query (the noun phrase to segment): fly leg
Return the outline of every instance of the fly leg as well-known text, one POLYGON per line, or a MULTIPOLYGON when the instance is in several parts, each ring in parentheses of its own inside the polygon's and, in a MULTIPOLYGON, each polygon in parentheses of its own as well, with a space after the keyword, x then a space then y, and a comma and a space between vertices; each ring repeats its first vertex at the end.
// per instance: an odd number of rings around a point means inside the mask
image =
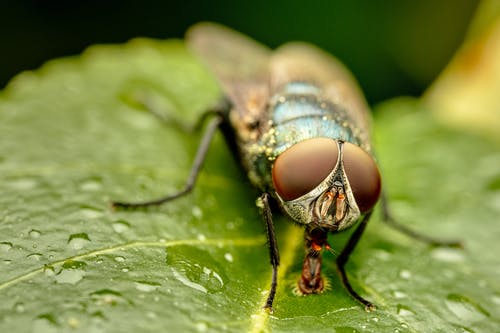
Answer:
POLYGON ((353 298, 359 302, 364 305, 366 311, 368 312, 372 311, 376 308, 374 304, 365 299, 356 292, 352 287, 345 271, 345 266, 348 260, 350 255, 354 249, 361 237, 371 216, 371 212, 368 212, 363 218, 359 225, 353 233, 344 248, 340 253, 336 260, 337 265, 337 269, 341 278, 342 283, 348 292, 353 298))
POLYGON ((394 218, 389 208, 387 198, 384 192, 382 190, 381 198, 382 220, 390 226, 395 229, 404 234, 417 240, 428 244, 434 246, 452 247, 457 248, 462 248, 463 244, 459 241, 455 240, 448 240, 436 238, 420 233, 406 226, 395 219, 394 218))
POLYGON ((177 192, 152 200, 140 202, 126 202, 116 201, 112 202, 112 206, 122 208, 136 208, 159 205, 180 197, 190 192, 194 186, 208 151, 211 142, 217 130, 224 121, 223 110, 214 109, 202 115, 196 126, 201 127, 201 125, 207 118, 212 117, 207 126, 201 140, 193 163, 188 177, 183 188, 177 192))
POLYGON ((276 292, 277 284, 277 276, 278 268, 280 260, 278 247, 274 229, 274 225, 272 219, 272 214, 271 209, 269 203, 269 194, 264 192, 258 200, 258 205, 262 210, 263 217, 266 224, 266 231, 268 242, 269 248, 270 262, 272 266, 272 278, 270 290, 265 304, 264 309, 268 310, 271 314, 273 311, 272 306, 276 292))

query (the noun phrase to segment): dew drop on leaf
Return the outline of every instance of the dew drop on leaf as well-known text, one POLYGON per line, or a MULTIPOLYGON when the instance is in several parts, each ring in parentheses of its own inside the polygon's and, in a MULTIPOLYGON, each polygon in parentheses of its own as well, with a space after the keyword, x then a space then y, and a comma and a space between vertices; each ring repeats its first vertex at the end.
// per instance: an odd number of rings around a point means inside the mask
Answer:
POLYGON ((62 284, 75 284, 81 280, 82 280, 85 274, 85 270, 73 269, 69 269, 67 270, 63 270, 56 275, 54 277, 57 283, 62 284))
POLYGON ((191 211, 193 216, 198 219, 201 219, 203 215, 203 213, 200 207, 196 206, 194 206, 191 211))
POLYGON ((399 291, 394 291, 393 294, 395 298, 399 299, 406 298, 407 296, 407 294, 403 292, 399 291))
POLYGON ((45 275, 46 276, 53 277, 55 274, 55 270, 53 266, 45 265, 43 269, 43 271, 45 275))
POLYGON ((143 292, 151 292, 156 290, 162 285, 160 284, 155 282, 141 281, 135 281, 134 284, 136 289, 143 292))
POLYGON ((464 255, 462 250, 460 249, 456 249, 441 247, 432 250, 431 255, 434 259, 445 262, 459 262, 464 261, 464 255))
POLYGON ((13 246, 13 244, 9 242, 0 242, 0 251, 2 252, 6 252, 10 250, 13 246))
POLYGON ((117 256, 113 258, 115 259, 114 260, 117 262, 125 262, 126 258, 122 256, 117 256))
POLYGON ((195 327, 198 332, 206 332, 208 328, 208 327, 207 323, 203 322, 199 322, 195 324, 195 327))
POLYGON ((33 239, 36 239, 40 237, 41 236, 41 232, 39 230, 33 229, 29 232, 29 236, 33 239))
POLYGON ((397 307, 397 314, 400 316, 414 316, 415 314, 415 312, 408 307, 404 305, 400 304, 398 304, 397 307))
POLYGON ((14 305, 14 309, 17 313, 21 313, 25 312, 25 307, 24 303, 20 302, 18 302, 14 305))
POLYGON ((110 289, 101 289, 94 292, 90 293, 91 299, 98 305, 109 305, 113 306, 117 304, 123 304, 130 303, 123 296, 120 292, 110 289))
POLYGON ((59 323, 58 323, 56 318, 53 314, 49 313, 45 313, 45 314, 38 315, 33 321, 32 326, 32 332, 45 332, 50 333, 59 331, 59 323))
POLYGON ((180 272, 173 268, 172 267, 172 272, 174 277, 180 282, 184 285, 193 289, 197 290, 201 292, 206 293, 208 292, 206 288, 203 286, 197 283, 192 281, 180 272))
POLYGON ((39 260, 44 256, 40 253, 32 253, 26 256, 29 259, 37 261, 41 261, 39 260))
POLYGON ((81 280, 82 280, 85 275, 85 269, 86 265, 84 262, 73 260, 69 260, 64 262, 61 269, 54 277, 57 283, 64 284, 75 284, 81 280))
POLYGON ((68 241, 68 245, 72 248, 76 250, 78 250, 84 248, 91 241, 87 233, 76 233, 78 234, 73 234, 69 236, 68 241))
POLYGON ((126 231, 130 228, 130 224, 126 221, 122 220, 115 221, 112 225, 113 230, 118 233, 122 233, 126 231))
POLYGON ((402 270, 399 272, 399 276, 403 279, 407 280, 411 278, 412 275, 410 271, 406 270, 402 270))
POLYGON ((96 178, 97 179, 90 179, 85 181, 80 184, 79 188, 84 191, 93 192, 100 190, 102 187, 102 185, 101 180, 96 178))
POLYGON ((102 211, 99 209, 91 207, 83 207, 77 212, 79 217, 85 219, 95 219, 103 215, 102 211))
POLYGON ((231 253, 226 253, 225 252, 224 257, 228 262, 233 262, 233 257, 231 253))

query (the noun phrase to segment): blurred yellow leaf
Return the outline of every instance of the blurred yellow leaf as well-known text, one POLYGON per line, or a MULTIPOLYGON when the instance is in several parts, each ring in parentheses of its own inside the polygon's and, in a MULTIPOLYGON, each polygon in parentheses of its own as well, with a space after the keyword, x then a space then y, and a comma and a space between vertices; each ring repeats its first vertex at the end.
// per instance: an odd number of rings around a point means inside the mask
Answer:
POLYGON ((480 8, 470 30, 470 38, 457 53, 448 66, 424 96, 424 100, 441 120, 451 125, 477 132, 500 139, 499 131, 500 123, 500 3, 495 1, 485 1, 480 8))

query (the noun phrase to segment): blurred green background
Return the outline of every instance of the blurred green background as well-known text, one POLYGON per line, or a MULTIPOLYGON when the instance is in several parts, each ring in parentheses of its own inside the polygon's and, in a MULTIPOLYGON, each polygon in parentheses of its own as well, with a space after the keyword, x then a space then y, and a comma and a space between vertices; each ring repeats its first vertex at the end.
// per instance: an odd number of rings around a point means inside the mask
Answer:
POLYGON ((334 54, 347 64, 356 75, 370 102, 374 103, 398 95, 419 95, 439 73, 465 38, 466 30, 478 4, 479 0, 427 0, 413 1, 403 0, 305 1, 301 0, 275 1, 258 0, 241 2, 226 0, 205 1, 187 0, 169 1, 95 0, 7 1, 0 2, 0 22, 2 41, 0 45, 0 88, 4 86, 12 76, 21 71, 36 68, 49 59, 66 55, 78 54, 89 45, 100 43, 120 43, 139 36, 162 38, 182 37, 187 27, 196 22, 203 20, 217 21, 243 32, 268 45, 273 47, 290 40, 304 40, 314 43, 334 54))

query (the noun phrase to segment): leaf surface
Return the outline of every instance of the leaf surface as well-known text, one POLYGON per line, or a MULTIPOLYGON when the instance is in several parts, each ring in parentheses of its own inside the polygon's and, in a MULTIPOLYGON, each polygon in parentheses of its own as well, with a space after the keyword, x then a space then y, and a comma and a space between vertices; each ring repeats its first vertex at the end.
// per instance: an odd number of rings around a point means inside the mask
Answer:
MULTIPOLYGON (((345 332, 492 332, 500 326, 499 239, 500 187, 500 150, 490 142, 440 126, 412 99, 395 100, 380 106, 375 119, 376 146, 395 215, 410 226, 436 236, 464 239, 466 250, 433 249, 397 233, 382 223, 376 214, 346 268, 357 290, 378 305, 378 311, 368 314, 344 291, 336 274, 333 255, 324 254, 324 271, 331 289, 321 295, 302 297, 294 295, 293 286, 299 276, 304 253, 302 229, 275 213, 282 262, 274 314, 269 316, 261 310, 271 277, 264 227, 254 203, 258 194, 249 184, 220 136, 216 137, 196 187, 191 194, 159 208, 131 211, 111 210, 110 200, 146 200, 180 189, 187 175, 201 135, 181 128, 194 122, 199 114, 217 100, 219 91, 212 79, 186 51, 181 41, 135 40, 122 46, 95 46, 79 57, 55 60, 39 70, 19 75, 0 96, 0 331, 33 332, 120 332, 127 331, 218 332, 222 331, 345 332), (139 97, 175 121, 166 125, 137 105, 139 97)), ((338 253, 350 234, 332 235, 330 243, 338 253)))

